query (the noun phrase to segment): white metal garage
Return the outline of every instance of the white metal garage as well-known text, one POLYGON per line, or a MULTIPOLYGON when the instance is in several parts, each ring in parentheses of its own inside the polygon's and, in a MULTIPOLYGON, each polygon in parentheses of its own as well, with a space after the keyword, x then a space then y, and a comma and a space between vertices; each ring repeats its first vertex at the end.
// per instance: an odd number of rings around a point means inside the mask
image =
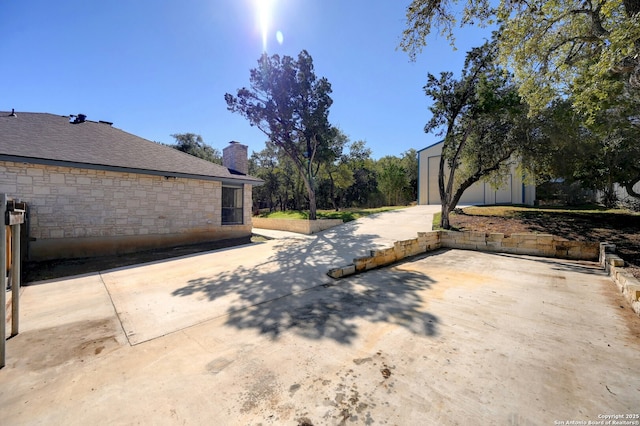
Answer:
MULTIPOLYGON (((516 172, 516 166, 512 165, 510 173, 502 187, 497 189, 487 182, 477 182, 465 191, 459 203, 464 204, 484 205, 491 204, 522 204, 533 205, 535 200, 535 186, 525 184, 521 175, 516 172)), ((440 204, 438 181, 439 163, 443 145, 442 141, 418 151, 419 178, 418 183, 418 204, 424 205, 429 204, 440 204)))

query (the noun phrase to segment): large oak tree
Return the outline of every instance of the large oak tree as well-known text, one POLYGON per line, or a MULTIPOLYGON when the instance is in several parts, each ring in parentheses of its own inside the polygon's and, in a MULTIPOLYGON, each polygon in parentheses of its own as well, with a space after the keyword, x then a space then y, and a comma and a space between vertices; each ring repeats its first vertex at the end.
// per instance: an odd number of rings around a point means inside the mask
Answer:
POLYGON ((499 26, 498 46, 500 64, 514 71, 520 94, 528 105, 530 115, 544 114, 558 99, 569 100, 589 137, 576 141, 575 149, 589 152, 592 165, 586 168, 580 166, 570 172, 575 176, 583 175, 586 182, 602 188, 603 182, 593 177, 612 179, 626 188, 628 194, 639 199, 640 195, 634 188, 640 181, 640 149, 638 144, 640 93, 640 0, 533 0, 502 0, 498 3, 481 0, 466 0, 459 22, 454 9, 456 3, 443 0, 412 0, 406 11, 407 23, 400 46, 413 57, 426 45, 428 35, 436 31, 453 41, 456 25, 495 24, 499 26))
POLYGON ((498 183, 516 156, 525 157, 521 152, 531 146, 526 111, 508 74, 495 63, 496 47, 494 42, 487 42, 481 47, 472 49, 467 55, 464 68, 459 79, 454 79, 452 72, 442 72, 439 78, 429 73, 425 93, 434 101, 431 107, 432 117, 425 127, 425 132, 438 132, 444 136, 442 153, 439 164, 438 183, 441 206, 441 228, 450 229, 449 214, 456 206, 465 190, 478 181, 491 178, 498 183))
POLYGON ((268 144, 272 144, 280 153, 284 153, 290 158, 301 177, 307 190, 309 205, 309 220, 316 220, 316 200, 314 184, 314 176, 318 173, 319 163, 324 155, 328 155, 328 146, 334 131, 328 120, 329 109, 332 103, 330 82, 325 78, 316 78, 312 58, 307 51, 301 51, 296 60, 289 56, 274 55, 269 57, 265 52, 258 61, 258 66, 250 71, 250 88, 240 88, 235 95, 225 93, 225 99, 229 110, 240 114, 249 120, 250 124, 261 130, 268 138, 268 144))
POLYGON ((400 47, 414 57, 427 43, 427 36, 436 31, 453 41, 455 26, 460 25, 498 25, 500 58, 503 66, 514 70, 520 93, 536 114, 559 95, 571 95, 575 105, 588 114, 601 110, 604 102, 620 93, 625 87, 640 91, 640 0, 533 0, 501 0, 498 4, 484 0, 466 0, 460 20, 454 9, 458 1, 432 0, 412 0, 406 11, 407 24, 400 47))

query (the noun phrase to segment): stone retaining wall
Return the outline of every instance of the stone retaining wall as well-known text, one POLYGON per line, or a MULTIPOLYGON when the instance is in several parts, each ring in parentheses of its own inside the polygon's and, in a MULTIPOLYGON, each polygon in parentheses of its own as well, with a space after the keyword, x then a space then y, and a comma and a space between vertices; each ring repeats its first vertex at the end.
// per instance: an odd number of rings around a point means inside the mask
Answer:
POLYGON ((506 253, 550 257, 579 260, 597 260, 599 256, 599 242, 571 241, 550 234, 514 233, 509 236, 499 233, 465 232, 440 231, 441 247, 506 253))
POLYGON ((499 233, 486 234, 481 232, 432 231, 418 233, 418 238, 396 242, 392 248, 371 250, 370 255, 354 259, 352 264, 329 271, 331 277, 336 278, 390 264, 405 258, 441 248, 450 248, 529 255, 580 260, 598 260, 599 254, 599 243, 593 242, 571 241, 547 234, 513 234, 509 237, 499 233))
POLYGON ((600 264, 607 272, 620 291, 630 304, 635 313, 640 315, 640 281, 624 268, 624 260, 615 254, 616 248, 615 244, 605 243, 600 243, 600 264))
POLYGON ((319 219, 314 221, 308 220, 286 219, 277 219, 253 217, 252 222, 254 227, 259 228, 293 232, 310 235, 335 226, 340 225, 344 222, 340 219, 319 219))
POLYGON ((624 260, 615 254, 615 244, 578 241, 571 241, 548 234, 530 234, 516 233, 507 238, 500 233, 433 231, 431 232, 419 232, 417 238, 395 242, 393 247, 371 250, 369 256, 355 258, 351 264, 332 269, 328 272, 329 276, 336 279, 394 263, 405 258, 442 248, 467 249, 481 251, 496 252, 580 260, 598 261, 609 274, 636 314, 640 315, 640 281, 624 268, 624 260))

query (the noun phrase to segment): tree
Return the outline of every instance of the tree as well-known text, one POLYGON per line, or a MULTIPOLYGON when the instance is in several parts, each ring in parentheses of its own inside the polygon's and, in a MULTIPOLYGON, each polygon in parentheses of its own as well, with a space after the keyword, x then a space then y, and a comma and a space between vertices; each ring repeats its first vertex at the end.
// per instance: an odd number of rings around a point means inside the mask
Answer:
MULTIPOLYGON (((640 0, 554 1, 513 1, 503 0, 494 8, 487 0, 467 0, 460 25, 500 23, 500 29, 498 38, 499 60, 503 66, 514 70, 520 94, 529 105, 529 114, 547 116, 550 110, 557 110, 560 104, 571 106, 573 115, 568 123, 577 133, 575 139, 570 140, 567 128, 553 123, 540 123, 546 132, 556 126, 550 145, 544 149, 562 153, 561 174, 606 191, 612 190, 614 181, 621 184, 631 196, 639 197, 632 187, 640 181, 640 149, 637 143, 640 124, 637 112, 640 108, 640 0)), ((442 0, 413 0, 407 10, 407 26, 400 46, 413 57, 426 45, 426 38, 434 28, 454 42, 453 32, 457 21, 449 3, 442 0)), ((544 152, 539 152, 539 158, 545 158, 553 163, 544 152)), ((569 112, 565 110, 562 118, 567 120, 569 112)))
POLYGON ((377 161, 378 169, 378 188, 384 196, 387 205, 397 205, 404 204, 404 194, 409 185, 407 174, 400 159, 394 156, 386 156, 377 161))
POLYGON ((587 122, 583 116, 572 108, 570 100, 557 100, 540 117, 538 126, 545 141, 546 149, 537 152, 535 160, 542 174, 554 178, 562 178, 570 183, 579 182, 584 186, 602 191, 604 195, 603 202, 609 206, 615 205, 617 200, 614 184, 618 183, 626 188, 628 195, 639 198, 633 187, 640 179, 640 145, 636 142, 640 136, 640 128, 630 119, 632 112, 624 107, 622 101, 618 106, 596 114, 592 122, 587 122))
POLYGON ((410 201, 416 201, 418 194, 418 155, 415 149, 411 148, 402 154, 401 159, 401 163, 406 175, 408 183, 407 187, 405 189, 405 197, 410 201))
POLYGON ((349 151, 343 159, 345 163, 353 173, 354 183, 345 190, 344 201, 347 206, 368 207, 372 206, 373 196, 377 193, 378 184, 377 180, 378 176, 375 170, 375 163, 371 156, 371 150, 367 148, 365 141, 360 140, 352 143, 349 147, 349 151))
POLYGON ((265 184, 253 188, 252 195, 254 206, 254 210, 258 210, 262 208, 268 207, 270 212, 274 210, 277 204, 281 204, 282 197, 280 192, 283 180, 282 169, 280 168, 277 156, 274 150, 267 147, 263 150, 259 152, 253 152, 249 160, 249 174, 263 180, 265 184))
MULTIPOLYGON (((625 86, 637 91, 640 87, 640 0, 548 1, 503 0, 495 7, 487 0, 467 0, 460 25, 487 24, 500 23, 499 49, 501 65, 514 71, 520 94, 530 106, 532 114, 542 111, 555 97, 572 95, 575 106, 589 115, 603 108, 603 103, 623 90, 625 86)), ((450 4, 443 0, 413 0, 406 10, 407 24, 400 46, 413 58, 426 46, 426 39, 433 28, 453 42, 453 31, 458 22, 450 4)))
MULTIPOLYGON (((334 210, 338 211, 342 205, 346 189, 350 187, 354 182, 353 171, 350 167, 345 156, 342 154, 345 146, 348 142, 349 138, 340 129, 335 128, 333 132, 333 137, 325 150, 320 163, 319 177, 323 182, 326 189, 323 195, 334 210)), ((322 188, 321 183, 318 188, 322 188)))
POLYGON ((222 157, 220 151, 204 143, 203 138, 199 135, 192 133, 185 133, 183 134, 173 134, 171 135, 176 141, 176 145, 169 145, 178 150, 214 163, 222 165, 222 157))
POLYGON ((640 90, 640 59, 637 55, 640 51, 640 0, 581 1, 556 1, 546 2, 538 1, 531 4, 516 1, 511 8, 502 6, 497 16, 505 22, 500 39, 500 49, 503 64, 514 69, 516 79, 520 84, 520 92, 535 111, 540 111, 558 96, 572 96, 574 107, 586 114, 588 121, 592 120, 597 112, 607 108, 608 100, 617 97, 629 83, 640 90))
POLYGON ((314 177, 318 171, 318 159, 327 154, 327 147, 333 131, 328 120, 329 109, 333 101, 330 96, 331 86, 326 78, 317 78, 314 72, 313 62, 309 53, 303 50, 296 59, 286 56, 273 55, 269 57, 265 52, 258 61, 258 67, 250 70, 250 88, 242 88, 237 91, 237 95, 225 94, 228 110, 242 115, 267 136, 270 144, 289 157, 302 180, 307 191, 309 207, 309 220, 316 220, 316 198, 314 184, 314 177))
POLYGON ((450 72, 442 72, 439 78, 429 73, 425 93, 434 100, 431 107, 432 117, 425 127, 426 132, 441 130, 438 134, 444 136, 443 147, 439 165, 438 185, 441 202, 441 228, 450 229, 449 213, 454 209, 465 190, 481 179, 498 175, 509 164, 511 157, 528 145, 526 111, 508 74, 495 64, 496 46, 494 42, 487 42, 481 47, 472 49, 467 55, 461 78, 457 81, 450 72))

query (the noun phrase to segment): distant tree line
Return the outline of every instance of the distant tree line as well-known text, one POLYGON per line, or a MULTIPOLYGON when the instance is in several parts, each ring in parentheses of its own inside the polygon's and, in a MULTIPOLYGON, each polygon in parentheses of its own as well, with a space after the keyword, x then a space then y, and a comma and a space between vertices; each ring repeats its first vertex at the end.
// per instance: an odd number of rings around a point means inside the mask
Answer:
MULTIPOLYGON (((415 149, 408 150, 399 157, 393 156, 386 156, 376 160, 371 157, 371 151, 363 140, 350 142, 347 136, 338 129, 328 145, 332 154, 316 164, 312 177, 317 208, 339 210, 344 208, 361 207, 379 207, 385 205, 407 205, 417 199, 417 153, 415 149)), ((267 145, 266 149, 252 154, 249 160, 249 174, 264 180, 265 184, 253 189, 254 208, 272 211, 281 210, 309 210, 309 198, 301 174, 297 172, 289 157, 267 145)))
POLYGON ((168 145, 173 148, 186 153, 206 160, 218 164, 223 165, 221 151, 205 143, 201 135, 190 133, 184 133, 182 134, 173 134, 171 135, 177 143, 168 145))
MULTIPOLYGON (((352 142, 343 132, 334 127, 324 149, 324 155, 317 157, 313 169, 312 179, 318 208, 338 210, 351 207, 379 207, 385 205, 406 205, 417 200, 418 168, 416 149, 411 149, 398 156, 386 156, 376 160, 371 157, 371 151, 363 140, 352 142)), ((265 148, 258 152, 253 152, 249 159, 249 174, 264 180, 264 185, 253 188, 254 210, 284 211, 289 210, 309 210, 309 201, 308 194, 301 176, 293 165, 292 160, 267 142, 265 148)), ((219 150, 206 144, 200 135, 194 133, 172 134, 176 144, 167 145, 173 148, 217 164, 222 164, 222 158, 219 150)))

